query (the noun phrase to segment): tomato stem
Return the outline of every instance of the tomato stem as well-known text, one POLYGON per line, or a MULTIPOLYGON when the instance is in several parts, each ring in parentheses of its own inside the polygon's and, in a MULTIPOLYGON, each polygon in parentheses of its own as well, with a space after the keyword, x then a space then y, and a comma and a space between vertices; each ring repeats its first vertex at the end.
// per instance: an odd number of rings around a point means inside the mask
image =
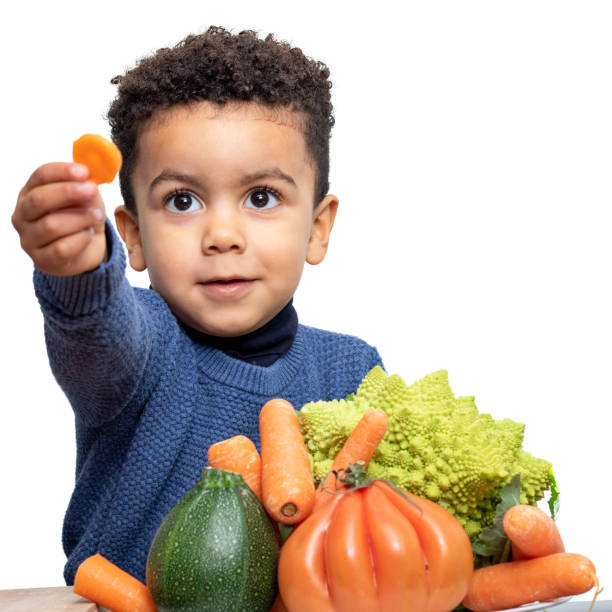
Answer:
POLYGON ((377 481, 384 482, 412 504, 418 508, 422 515, 422 508, 414 501, 407 496, 406 493, 389 480, 382 478, 372 478, 367 475, 364 461, 359 461, 353 464, 349 463, 347 468, 343 468, 338 470, 330 470, 324 477, 321 482, 321 489, 331 494, 343 494, 363 488, 367 488, 377 481), (326 480, 332 473, 335 478, 335 489, 326 488, 326 480), (339 487, 338 482, 342 483, 346 487, 339 487))

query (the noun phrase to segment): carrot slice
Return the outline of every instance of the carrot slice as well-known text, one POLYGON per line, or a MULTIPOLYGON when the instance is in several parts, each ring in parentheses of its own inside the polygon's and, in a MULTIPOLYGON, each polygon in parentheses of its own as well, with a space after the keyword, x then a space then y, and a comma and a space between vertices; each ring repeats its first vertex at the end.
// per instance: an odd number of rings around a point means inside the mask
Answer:
MULTIPOLYGON (((381 409, 368 409, 349 435, 343 446, 334 459, 331 469, 335 471, 346 469, 349 465, 362 461, 367 466, 386 432, 388 423, 388 415, 381 409)), ((329 498, 330 494, 319 485, 316 492, 315 505, 319 504, 324 500, 329 498)), ((330 478, 326 483, 326 488, 334 486, 329 483, 330 478)))
MULTIPOLYGON (((475 570, 466 596, 463 601, 463 605, 474 612, 487 612, 517 607, 524 604, 539 601, 546 601, 560 597, 577 595, 588 591, 599 584, 593 563, 587 558, 579 554, 562 552, 540 557, 497 564, 475 570)), ((601 592, 597 589, 595 596, 601 592)))
POLYGON ((216 468, 238 473, 242 476, 246 483, 261 501, 261 458, 254 443, 247 437, 243 435, 237 435, 213 444, 208 448, 207 457, 209 466, 216 468))
POLYGON ((312 510, 314 503, 314 482, 309 458, 296 412, 292 405, 285 400, 276 398, 265 403, 260 412, 259 421, 261 444, 262 474, 262 501, 269 515, 276 521, 286 524, 297 524, 306 518, 312 510))
POLYGON ((73 160, 88 167, 90 174, 90 179, 99 184, 112 182, 121 167, 122 161, 121 153, 115 144, 109 140, 97 134, 88 134, 83 135, 73 143, 73 160))
POLYGON ((77 570, 73 589, 74 593, 115 612, 156 612, 156 609, 146 585, 108 560, 97 552, 83 561, 77 570))
POLYGON ((503 522, 503 528, 512 545, 512 559, 517 560, 534 557, 538 557, 560 552, 564 552, 565 548, 555 521, 538 507, 524 504, 519 504, 509 508, 504 515, 503 522))

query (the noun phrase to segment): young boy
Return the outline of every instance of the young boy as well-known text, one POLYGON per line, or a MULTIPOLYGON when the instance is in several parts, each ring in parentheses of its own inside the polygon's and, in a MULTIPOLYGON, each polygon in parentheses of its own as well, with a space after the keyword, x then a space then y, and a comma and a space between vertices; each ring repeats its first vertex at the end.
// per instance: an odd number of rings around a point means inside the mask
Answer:
POLYGON ((172 507, 197 482, 211 443, 242 433, 259 445, 258 415, 262 405, 272 397, 284 397, 297 408, 310 400, 341 398, 354 391, 369 369, 382 362, 376 350, 359 339, 299 325, 292 301, 305 261, 318 265, 325 255, 339 200, 328 192, 328 146, 333 122, 328 68, 269 35, 264 41, 248 30, 234 35, 221 28, 211 28, 202 35, 188 37, 174 48, 162 49, 114 81, 119 92, 108 113, 113 137, 124 158, 119 180, 125 205, 116 208, 115 219, 133 269, 149 271, 151 290, 132 288, 125 277, 125 254, 112 227, 105 219, 104 204, 85 167, 70 163, 50 163, 36 169, 20 193, 13 220, 23 247, 35 264, 35 288, 44 316, 47 347, 52 371, 74 408, 77 445, 76 485, 64 521, 65 579, 71 585, 79 562, 97 551, 143 581, 148 550, 156 529, 172 507))

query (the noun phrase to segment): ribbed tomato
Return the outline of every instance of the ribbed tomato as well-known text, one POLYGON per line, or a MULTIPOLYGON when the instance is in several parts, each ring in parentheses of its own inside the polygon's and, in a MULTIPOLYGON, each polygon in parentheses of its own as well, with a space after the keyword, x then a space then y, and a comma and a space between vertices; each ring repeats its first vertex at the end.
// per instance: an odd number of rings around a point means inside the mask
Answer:
POLYGON ((368 486, 333 495, 293 530, 281 549, 278 572, 280 594, 288 612, 450 612, 461 602, 466 593, 473 571, 473 559, 470 541, 462 526, 450 513, 434 502, 406 493, 407 498, 383 481, 375 481, 368 486))

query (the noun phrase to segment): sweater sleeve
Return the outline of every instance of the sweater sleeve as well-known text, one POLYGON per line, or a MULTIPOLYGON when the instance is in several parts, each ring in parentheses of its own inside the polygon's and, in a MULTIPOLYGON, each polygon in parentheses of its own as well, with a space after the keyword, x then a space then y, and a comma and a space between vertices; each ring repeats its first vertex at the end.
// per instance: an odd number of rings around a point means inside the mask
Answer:
POLYGON ((94 270, 74 276, 61 277, 34 270, 34 285, 44 318, 46 346, 52 372, 68 398, 76 414, 87 426, 95 427, 116 416, 127 404, 139 385, 143 384, 143 373, 147 365, 156 333, 155 326, 135 296, 135 292, 125 277, 125 255, 114 230, 107 220, 106 229, 109 259, 94 270))
POLYGON ((373 347, 370 347, 369 362, 367 368, 368 373, 369 370, 376 366, 380 366, 386 373, 386 369, 377 348, 373 347))

